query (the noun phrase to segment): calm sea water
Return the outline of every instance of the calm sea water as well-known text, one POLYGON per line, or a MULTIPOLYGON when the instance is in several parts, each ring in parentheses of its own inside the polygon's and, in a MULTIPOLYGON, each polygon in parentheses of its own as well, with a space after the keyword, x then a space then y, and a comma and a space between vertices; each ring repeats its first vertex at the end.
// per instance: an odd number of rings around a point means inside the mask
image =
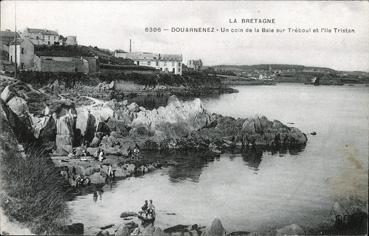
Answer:
POLYGON ((119 224, 122 220, 118 217, 122 211, 137 211, 145 199, 153 199, 157 209, 157 219, 155 224, 164 228, 178 224, 196 224, 208 225, 216 217, 220 218, 227 231, 245 230, 250 231, 268 229, 294 223, 307 227, 314 227, 331 219, 330 212, 335 201, 352 196, 364 200, 368 198, 368 139, 369 87, 359 86, 310 86, 298 84, 281 84, 274 86, 245 86, 235 87, 240 93, 223 95, 218 98, 207 99, 202 102, 209 111, 236 117, 248 117, 257 114, 264 115, 270 119, 277 119, 292 126, 297 127, 306 133, 317 132, 316 136, 308 135, 309 140, 305 149, 298 153, 287 152, 283 153, 253 152, 238 154, 222 154, 219 158, 211 159, 189 154, 163 157, 176 159, 178 166, 162 169, 138 178, 132 178, 120 181, 113 185, 104 187, 104 193, 94 202, 92 194, 78 197, 69 204, 72 211, 71 220, 85 224, 86 234, 97 233, 99 227, 112 223, 119 224))

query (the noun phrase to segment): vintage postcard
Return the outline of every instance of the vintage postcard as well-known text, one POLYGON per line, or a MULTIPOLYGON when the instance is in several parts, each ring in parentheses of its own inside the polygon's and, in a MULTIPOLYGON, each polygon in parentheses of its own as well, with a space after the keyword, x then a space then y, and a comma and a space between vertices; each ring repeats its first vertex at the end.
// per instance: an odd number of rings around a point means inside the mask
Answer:
POLYGON ((368 212, 369 60, 369 1, 57 1, 31 1, 1 1, 0 116, 0 235, 35 235, 154 236, 321 235, 367 235, 368 212))

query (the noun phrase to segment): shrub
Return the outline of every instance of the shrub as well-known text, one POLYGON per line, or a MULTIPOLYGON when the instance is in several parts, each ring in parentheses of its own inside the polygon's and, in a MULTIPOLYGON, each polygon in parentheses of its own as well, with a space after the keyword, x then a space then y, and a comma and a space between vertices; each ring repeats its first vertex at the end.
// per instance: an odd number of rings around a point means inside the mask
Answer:
POLYGON ((5 213, 10 219, 14 219, 30 227, 33 232, 37 234, 46 233, 48 234, 58 232, 59 228, 63 225, 68 213, 66 202, 67 198, 67 189, 69 188, 66 182, 61 176, 49 157, 48 158, 43 150, 33 146, 28 149, 28 154, 25 159, 21 157, 5 142, 1 142, 2 155, 1 162, 2 185, 3 195, 1 200, 1 204, 5 213))

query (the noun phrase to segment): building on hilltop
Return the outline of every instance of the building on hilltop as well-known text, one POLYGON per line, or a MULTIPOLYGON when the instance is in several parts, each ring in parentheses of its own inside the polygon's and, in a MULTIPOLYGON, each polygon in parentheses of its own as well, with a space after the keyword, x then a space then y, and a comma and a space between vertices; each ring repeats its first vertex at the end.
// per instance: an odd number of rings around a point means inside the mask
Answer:
POLYGON ((45 29, 26 28, 23 33, 22 36, 23 37, 30 39, 34 45, 50 45, 59 44, 59 35, 56 31, 45 29))
POLYGON ((155 68, 164 72, 182 75, 182 55, 174 54, 162 54, 143 52, 125 52, 121 50, 116 50, 114 55, 119 58, 130 59, 137 65, 142 66, 146 66, 155 68))
POLYGON ((66 38, 65 45, 78 45, 77 42, 77 37, 75 36, 67 36, 66 38))
POLYGON ((202 60, 200 59, 196 60, 188 60, 187 65, 188 68, 190 69, 197 70, 201 70, 201 69, 203 65, 202 60))

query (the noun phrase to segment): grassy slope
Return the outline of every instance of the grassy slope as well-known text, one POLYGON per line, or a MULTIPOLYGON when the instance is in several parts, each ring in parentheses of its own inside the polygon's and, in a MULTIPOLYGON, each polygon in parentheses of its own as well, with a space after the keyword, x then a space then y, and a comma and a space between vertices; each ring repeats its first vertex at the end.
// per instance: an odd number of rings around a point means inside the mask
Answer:
POLYGON ((26 159, 21 157, 17 150, 17 141, 15 136, 9 125, 3 109, 3 103, 0 110, 0 144, 1 142, 0 151, 1 194, 0 199, 2 208, 10 220, 14 219, 26 225, 36 234, 45 233, 54 233, 58 231, 68 213, 66 202, 66 184, 50 159, 40 150, 35 147, 30 146, 26 159))

